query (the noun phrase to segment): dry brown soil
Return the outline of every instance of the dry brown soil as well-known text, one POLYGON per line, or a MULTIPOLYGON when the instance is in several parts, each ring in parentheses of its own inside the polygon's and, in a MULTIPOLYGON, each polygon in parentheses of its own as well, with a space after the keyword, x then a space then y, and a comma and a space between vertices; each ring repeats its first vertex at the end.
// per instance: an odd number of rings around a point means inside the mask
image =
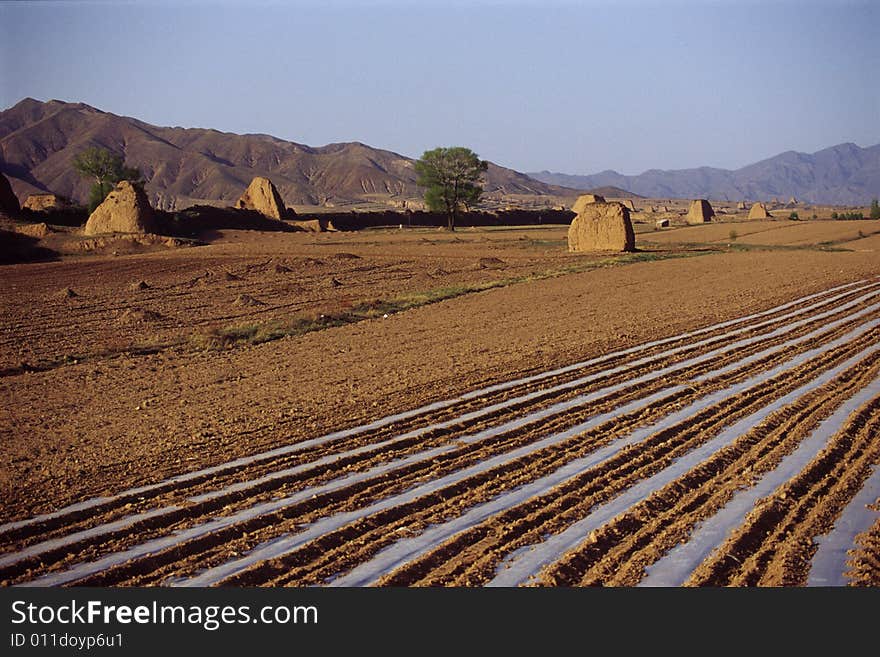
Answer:
MULTIPOLYGON (((0 266, 0 521, 20 520, 98 495, 104 495, 350 427, 494 383, 564 365, 758 311, 839 285, 880 275, 880 245, 876 237, 858 238, 880 230, 880 222, 754 222, 674 229, 640 234, 638 243, 659 259, 633 262, 565 253, 566 227, 506 229, 371 231, 311 235, 229 231, 215 236, 209 245, 112 256, 106 253, 65 257, 61 262, 0 266), (319 323, 366 303, 397 300, 419 293, 470 287, 490 288, 393 314, 262 342, 218 339, 232 331, 288 325, 294 319, 319 323), (795 249, 701 250, 684 244, 726 242, 732 225, 749 245, 799 246, 795 249), (828 250, 825 241, 848 250, 828 250)), ((625 559, 580 551, 554 572, 555 583, 596 583, 625 559)), ((769 458, 745 441, 729 461, 769 458)), ((438 577, 437 583, 481 583, 491 563, 479 575, 438 577)), ((266 572, 242 583, 280 583, 266 572)), ((706 575, 708 584, 735 580, 726 576, 706 575)), ((600 494, 625 487, 630 480, 624 477, 600 494)), ((307 569, 298 583, 321 580, 307 569)), ((605 583, 633 583, 622 575, 605 583)), ((663 544, 680 540, 673 532, 663 544)), ((483 550, 475 537, 474 555, 483 550)), ((415 575, 400 582, 418 583, 415 575)))

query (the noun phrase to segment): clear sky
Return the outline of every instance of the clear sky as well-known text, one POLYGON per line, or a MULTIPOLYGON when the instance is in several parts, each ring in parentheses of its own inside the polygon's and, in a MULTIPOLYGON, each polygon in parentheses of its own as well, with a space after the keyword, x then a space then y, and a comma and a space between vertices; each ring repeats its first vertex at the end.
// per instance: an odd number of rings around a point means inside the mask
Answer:
POLYGON ((789 149, 810 152, 849 140, 865 147, 880 142, 880 3, 875 0, 654 1, 476 0, 304 0, 288 2, 206 2, 202 1, 72 2, 0 2, 0 108, 6 109, 25 97, 78 101, 155 124, 265 133, 311 145, 354 140, 414 157, 438 145, 465 145, 494 162, 523 171, 549 170, 585 174, 611 168, 630 175, 651 168, 681 168, 704 165, 735 168, 789 149))

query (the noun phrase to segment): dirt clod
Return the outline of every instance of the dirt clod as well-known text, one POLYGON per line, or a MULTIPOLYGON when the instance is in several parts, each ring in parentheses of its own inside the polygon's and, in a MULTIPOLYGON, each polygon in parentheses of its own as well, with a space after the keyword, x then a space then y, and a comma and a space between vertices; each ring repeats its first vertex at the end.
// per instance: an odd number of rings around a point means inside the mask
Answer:
POLYGON ((493 269, 502 268, 507 264, 499 258, 495 257, 483 257, 478 260, 478 267, 482 269, 493 269))
POLYGON ((239 306, 263 306, 267 304, 259 300, 248 294, 240 294, 234 302, 234 305, 239 306))
POLYGON ((165 319, 163 315, 157 312, 148 309, 138 308, 128 308, 121 312, 115 321, 119 324, 124 325, 159 322, 165 319))

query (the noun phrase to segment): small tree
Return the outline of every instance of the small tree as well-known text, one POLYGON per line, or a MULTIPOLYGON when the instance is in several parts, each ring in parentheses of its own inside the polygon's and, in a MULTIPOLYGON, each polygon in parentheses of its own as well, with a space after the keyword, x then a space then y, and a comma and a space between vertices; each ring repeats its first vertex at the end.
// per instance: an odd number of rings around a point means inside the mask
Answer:
POLYGON ((448 230, 454 231, 456 219, 461 208, 469 208, 476 204, 482 193, 481 177, 488 167, 488 162, 481 160, 472 150, 462 147, 440 147, 425 152, 415 164, 415 170, 418 175, 417 184, 426 188, 425 199, 428 208, 434 211, 446 212, 448 230))
POLYGON ((872 200, 870 208, 870 219, 880 219, 880 201, 876 198, 872 200))
POLYGON ((88 209, 90 214, 102 202, 119 181, 128 180, 138 184, 143 183, 140 171, 135 168, 126 167, 122 158, 108 150, 98 147, 89 147, 75 156, 73 160, 73 167, 81 176, 94 179, 94 183, 90 191, 88 202, 88 209))

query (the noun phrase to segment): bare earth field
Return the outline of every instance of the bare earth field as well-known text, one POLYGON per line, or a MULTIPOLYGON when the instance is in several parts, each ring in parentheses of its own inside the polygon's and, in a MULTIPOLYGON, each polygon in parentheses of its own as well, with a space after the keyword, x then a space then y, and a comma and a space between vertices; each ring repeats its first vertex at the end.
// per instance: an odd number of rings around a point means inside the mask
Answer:
POLYGON ((2 266, 0 294, 0 581, 11 584, 174 585, 880 585, 877 550, 880 440, 880 222, 770 222, 737 222, 639 232, 639 254, 613 257, 566 254, 565 227, 459 230, 381 230, 331 234, 224 232, 205 246, 65 257, 58 262, 2 266))
MULTIPOLYGON (((756 245, 791 246, 820 245, 824 242, 847 242, 880 233, 880 220, 838 221, 817 221, 813 222, 778 220, 769 221, 749 220, 736 221, 726 220, 725 222, 694 226, 676 227, 653 233, 647 233, 643 235, 644 240, 659 244, 704 243, 735 243, 756 245), (731 239, 731 231, 736 232, 736 237, 731 239)), ((852 248, 848 243, 846 248, 852 248)))

